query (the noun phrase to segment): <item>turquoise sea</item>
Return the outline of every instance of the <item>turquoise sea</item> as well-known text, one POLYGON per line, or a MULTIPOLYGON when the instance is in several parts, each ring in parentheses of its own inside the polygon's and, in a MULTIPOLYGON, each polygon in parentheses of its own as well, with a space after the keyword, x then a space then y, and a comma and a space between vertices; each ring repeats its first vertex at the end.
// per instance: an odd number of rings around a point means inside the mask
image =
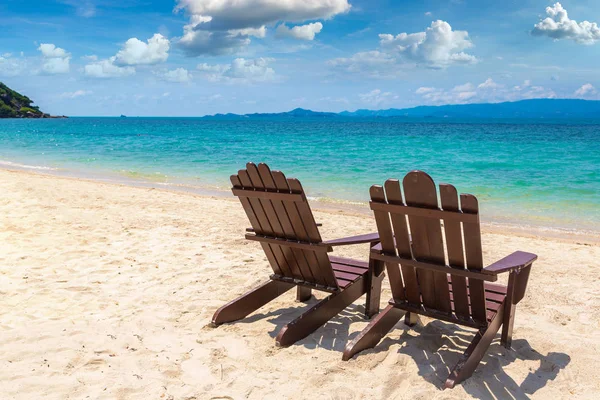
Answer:
POLYGON ((438 182, 453 183, 460 191, 475 194, 480 199, 483 221, 524 226, 600 231, 600 121, 563 122, 515 120, 507 121, 468 121, 385 119, 361 119, 212 121, 193 118, 73 118, 62 120, 0 120, 0 167, 32 169, 43 172, 202 191, 228 190, 229 176, 250 161, 266 163, 300 179, 311 197, 334 202, 367 202, 370 186, 391 177, 400 179, 411 169, 425 170, 438 182))

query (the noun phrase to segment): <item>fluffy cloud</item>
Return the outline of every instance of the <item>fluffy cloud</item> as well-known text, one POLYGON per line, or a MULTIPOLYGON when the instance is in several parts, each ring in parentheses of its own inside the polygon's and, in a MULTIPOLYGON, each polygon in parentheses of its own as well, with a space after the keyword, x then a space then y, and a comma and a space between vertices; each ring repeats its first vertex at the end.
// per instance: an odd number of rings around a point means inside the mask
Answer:
POLYGON ((311 41, 315 39, 316 34, 320 33, 323 27, 322 23, 317 22, 304 25, 300 26, 296 26, 290 29, 284 24, 278 25, 276 32, 276 36, 280 38, 292 38, 294 39, 311 41))
POLYGON ((210 18, 211 30, 221 30, 242 29, 252 27, 256 28, 266 25, 273 24, 279 21, 297 22, 320 19, 328 19, 338 14, 347 12, 351 7, 347 0, 178 0, 176 9, 184 9, 191 14, 210 18))
POLYGON ((380 48, 376 50, 356 53, 352 57, 332 59, 326 63, 337 73, 343 72, 353 74, 360 74, 371 78, 392 79, 402 74, 405 69, 421 66, 434 69, 442 69, 454 65, 475 64, 478 60, 475 56, 465 53, 466 49, 473 47, 466 31, 453 31, 451 26, 447 22, 439 20, 433 22, 424 32, 410 33, 402 33, 395 36, 390 34, 380 34, 380 48))
MULTIPOLYGON (((347 0, 177 0, 176 10, 183 10, 190 15, 190 22, 184 26, 183 36, 178 40, 178 44, 190 56, 198 56, 204 54, 216 55, 233 53, 250 44, 250 36, 263 37, 266 33, 266 26, 272 26, 280 22, 286 22, 299 23, 310 20, 327 19, 348 11, 351 7, 347 0)), ((313 30, 317 27, 313 26, 296 32, 304 38, 311 35, 308 31, 313 30)))
POLYGON ((438 89, 431 87, 420 87, 414 92, 419 95, 423 95, 434 92, 438 89))
POLYGON ((0 76, 12 77, 21 75, 25 73, 29 70, 26 60, 23 57, 19 58, 13 57, 9 52, 0 56, 0 76))
POLYGON ((415 93, 431 104, 462 104, 478 102, 491 102, 512 101, 537 98, 555 98, 556 94, 552 90, 539 86, 532 85, 531 81, 527 80, 523 84, 508 88, 495 82, 490 77, 486 81, 476 86, 470 83, 456 86, 451 90, 447 90, 430 87, 421 87, 416 90, 415 93))
POLYGON ((48 58, 63 58, 71 56, 63 49, 57 47, 53 44, 39 44, 41 45, 37 48, 42 54, 43 57, 48 58))
POLYGON ((119 66, 115 64, 116 59, 117 58, 113 56, 108 59, 104 60, 97 61, 87 65, 84 68, 84 75, 95 78, 109 78, 124 77, 134 75, 136 72, 135 68, 130 66, 124 67, 119 66))
POLYGON ((181 68, 176 69, 167 71, 166 72, 157 74, 160 78, 166 81, 171 82, 183 83, 190 82, 192 78, 192 76, 187 69, 181 68))
POLYGON ((78 91, 70 92, 66 92, 61 94, 60 96, 61 98, 65 98, 74 99, 75 98, 84 96, 89 95, 93 93, 92 91, 80 90, 76 90, 78 91))
POLYGON ((502 85, 500 85, 495 82, 494 82, 492 78, 488 78, 486 81, 478 85, 478 88, 481 89, 496 89, 502 87, 502 85))
POLYGON ((575 91, 574 95, 577 97, 587 97, 596 95, 598 93, 594 86, 592 84, 588 83, 583 85, 579 88, 579 89, 575 91))
POLYGON ((115 55, 115 64, 120 66, 151 65, 167 61, 170 44, 169 40, 162 35, 157 33, 145 43, 136 38, 131 38, 127 40, 120 51, 115 55))
POLYGON ((377 78, 381 79, 397 77, 400 72, 396 58, 392 55, 378 51, 369 51, 367 52, 359 52, 348 58, 338 58, 327 61, 327 65, 333 69, 337 73, 343 73, 360 75, 364 75, 371 78, 377 78))
POLYGON ((370 92, 362 94, 358 94, 362 102, 368 104, 372 106, 379 106, 392 100, 399 98, 391 92, 383 92, 379 89, 375 89, 370 92))
POLYGON ((219 31, 213 32, 201 29, 203 25, 211 20, 204 17, 196 15, 191 16, 190 23, 184 26, 184 33, 177 43, 189 56, 196 56, 204 54, 213 55, 221 55, 234 53, 244 47, 248 45, 251 41, 248 34, 244 34, 244 30, 230 31, 219 31))
POLYGON ((205 78, 213 82, 240 83, 256 83, 277 81, 279 79, 274 70, 268 65, 275 60, 267 58, 260 58, 252 60, 241 58, 237 58, 230 64, 221 64, 211 65, 204 63, 197 66, 198 70, 204 73, 205 78))
POLYGON ((547 17, 534 26, 532 34, 538 36, 547 36, 556 40, 565 39, 569 39, 581 44, 591 45, 600 40, 600 29, 597 24, 588 21, 578 22, 569 18, 568 14, 561 4, 557 2, 551 7, 546 8, 547 17))
POLYGON ((406 61, 429 67, 438 69, 458 64, 472 64, 477 62, 477 57, 463 52, 473 46, 467 31, 453 31, 451 26, 447 22, 440 20, 432 22, 431 26, 427 28, 425 32, 419 32, 410 34, 406 33, 402 33, 395 36, 388 34, 379 34, 381 47, 399 55, 406 61))
POLYGON ((38 49, 42 54, 42 72, 49 74, 62 74, 70 72, 70 63, 71 55, 63 49, 55 46, 54 44, 40 44, 38 49))

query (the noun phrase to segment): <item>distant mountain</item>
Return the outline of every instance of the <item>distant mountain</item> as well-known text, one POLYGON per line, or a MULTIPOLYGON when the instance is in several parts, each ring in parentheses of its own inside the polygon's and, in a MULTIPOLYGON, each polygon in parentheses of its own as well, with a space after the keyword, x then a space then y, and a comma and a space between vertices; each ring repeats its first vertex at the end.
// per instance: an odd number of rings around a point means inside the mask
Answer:
POLYGON ((590 101, 575 99, 533 99, 514 102, 475 104, 432 106, 422 106, 406 109, 393 109, 373 111, 367 110, 358 110, 354 112, 343 112, 338 115, 349 117, 421 117, 444 118, 561 118, 600 118, 600 101, 590 101))
POLYGON ((345 111, 340 113, 318 112, 299 108, 291 111, 282 113, 250 114, 241 115, 235 114, 218 114, 202 118, 211 119, 233 120, 238 119, 266 119, 273 118, 280 119, 303 118, 355 118, 359 117, 368 118, 402 117, 411 118, 473 118, 502 119, 517 118, 540 119, 574 118, 579 119, 600 118, 600 101, 593 101, 574 99, 534 99, 513 102, 433 106, 422 106, 404 109, 370 110, 363 109, 352 112, 345 111))
POLYGON ((40 111, 38 106, 32 106, 33 101, 27 97, 11 89, 1 82, 0 83, 0 118, 55 118, 40 111))
POLYGON ((225 120, 248 119, 257 119, 286 118, 334 118, 339 116, 338 114, 329 112, 317 112, 300 108, 297 108, 291 111, 279 113, 258 113, 239 115, 241 114, 219 114, 202 117, 205 119, 220 119, 225 120))

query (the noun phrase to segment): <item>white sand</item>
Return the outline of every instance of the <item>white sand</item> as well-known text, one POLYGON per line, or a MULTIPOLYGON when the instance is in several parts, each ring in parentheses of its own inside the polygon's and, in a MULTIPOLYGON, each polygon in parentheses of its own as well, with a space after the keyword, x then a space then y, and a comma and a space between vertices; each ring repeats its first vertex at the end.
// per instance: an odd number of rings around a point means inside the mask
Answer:
MULTIPOLYGON (((362 299, 309 337, 286 349, 276 348, 274 337, 283 325, 299 315, 306 306, 295 302, 291 291, 243 321, 217 328, 208 327, 212 314, 219 306, 267 279, 270 270, 259 245, 243 240, 247 220, 238 201, 142 188, 129 187, 0 170, 0 399, 86 399, 350 399, 517 398, 600 398, 600 246, 565 240, 484 233, 484 258, 488 263, 519 249, 540 255, 532 272, 527 296, 517 309, 513 351, 505 350, 496 340, 473 377, 453 390, 440 391, 445 378, 474 333, 448 323, 421 318, 418 326, 410 330, 400 323, 379 345, 348 362, 341 361, 341 352, 349 338, 353 337, 367 324, 361 317, 362 299)), ((328 210, 315 213, 326 239, 375 231, 372 217, 328 210)), ((335 254, 367 259, 366 246, 340 248, 335 254)), ((390 297, 386 281, 382 304, 390 297)))

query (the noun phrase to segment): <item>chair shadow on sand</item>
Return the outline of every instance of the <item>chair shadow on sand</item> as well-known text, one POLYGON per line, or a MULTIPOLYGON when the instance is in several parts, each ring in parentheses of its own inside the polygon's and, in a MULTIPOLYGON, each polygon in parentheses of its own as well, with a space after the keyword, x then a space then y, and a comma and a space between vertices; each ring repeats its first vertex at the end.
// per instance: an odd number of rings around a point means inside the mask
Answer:
MULTIPOLYGON (((478 399, 501 399, 505 398, 526 399, 557 377, 558 373, 568 365, 571 360, 569 354, 554 352, 543 355, 532 348, 526 339, 513 339, 512 349, 508 350, 500 344, 500 334, 499 333, 472 377, 461 383, 466 392, 478 399), (528 374, 524 381, 519 385, 503 369, 517 360, 539 361, 539 367, 528 374)), ((475 330, 469 330, 454 324, 434 320, 423 327, 420 323, 411 328, 400 322, 389 335, 382 340, 375 348, 364 351, 362 354, 371 354, 389 351, 393 344, 402 344, 397 353, 409 355, 418 366, 420 377, 438 388, 442 388, 445 381, 454 366, 475 335, 475 330)))
MULTIPOLYGON (((364 317, 365 309, 364 305, 352 304, 307 337, 297 342, 295 346, 301 345, 308 349, 322 348, 340 353, 340 357, 348 341, 352 340, 360 332, 349 333, 349 327, 352 323, 359 322, 369 322, 364 317)), ((303 314, 306 309, 321 301, 312 296, 306 303, 296 303, 297 306, 278 309, 271 312, 265 313, 257 312, 248 317, 236 322, 237 324, 242 323, 251 323, 266 319, 275 326, 268 334, 274 339, 284 326, 303 314)))
MULTIPOLYGON (((467 393, 479 399, 497 399, 504 398, 527 399, 553 379, 572 361, 567 353, 551 352, 546 355, 541 354, 531 347, 526 339, 515 339, 512 344, 512 350, 508 350, 499 344, 499 333, 473 376, 461 384, 467 393), (519 386, 503 369, 517 360, 539 361, 539 365, 535 371, 531 371, 519 386)), ((396 344, 402 345, 397 354, 409 355, 418 366, 420 375, 424 380, 441 389, 449 373, 473 338, 475 331, 453 324, 435 320, 423 326, 420 320, 415 327, 409 327, 400 322, 394 328, 375 348, 366 350, 354 357, 387 352, 396 344)), ((342 353, 347 343, 357 336, 360 332, 349 333, 349 327, 351 323, 364 321, 364 306, 353 304, 306 338, 294 344, 311 350, 318 347, 337 352, 342 353)), ((296 307, 290 307, 267 313, 257 313, 237 323, 250 323, 266 319, 275 326, 268 334, 275 339, 281 329, 305 310, 300 304, 296 307)), ((309 307, 318 301, 313 297, 306 303, 309 307)), ((391 372, 389 380, 394 381, 397 376, 391 372)))

